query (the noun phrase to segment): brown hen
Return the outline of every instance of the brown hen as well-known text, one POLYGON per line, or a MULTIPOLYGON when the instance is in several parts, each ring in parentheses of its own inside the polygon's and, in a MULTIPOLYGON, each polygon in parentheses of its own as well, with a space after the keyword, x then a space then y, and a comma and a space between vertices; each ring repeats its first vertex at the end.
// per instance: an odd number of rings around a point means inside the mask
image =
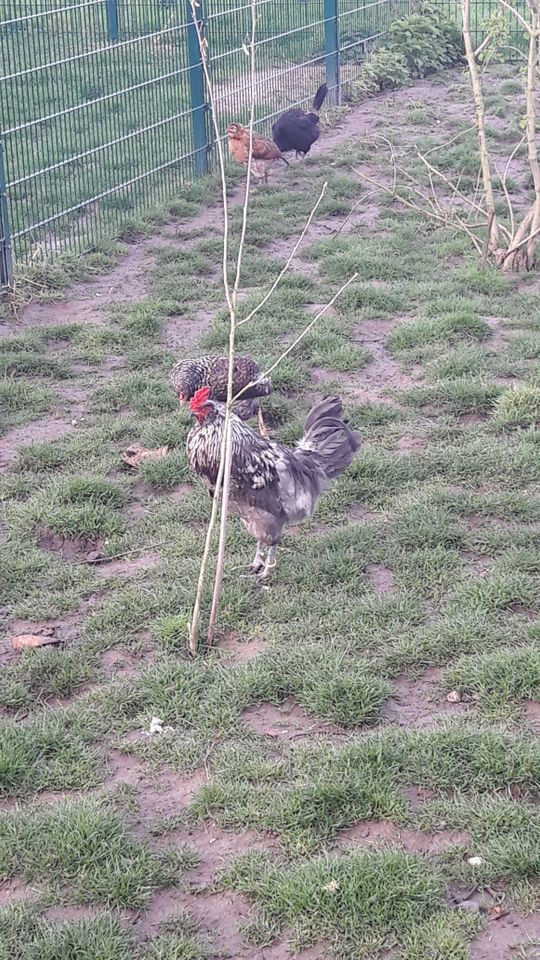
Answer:
MULTIPOLYGON (((280 160, 289 165, 279 149, 272 141, 253 131, 252 136, 252 148, 253 170, 256 179, 267 181, 268 177, 268 168, 271 162, 280 160)), ((247 128, 237 123, 228 124, 227 131, 230 155, 238 164, 247 165, 249 156, 250 134, 247 128)))

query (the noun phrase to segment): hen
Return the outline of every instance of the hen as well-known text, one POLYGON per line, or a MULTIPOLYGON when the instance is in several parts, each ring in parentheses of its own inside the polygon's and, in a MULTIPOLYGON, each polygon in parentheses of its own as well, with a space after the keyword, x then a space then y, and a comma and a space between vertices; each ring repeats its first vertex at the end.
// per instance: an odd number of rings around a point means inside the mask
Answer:
POLYGON ((328 92, 327 84, 323 83, 318 89, 315 95, 312 106, 313 112, 307 113, 300 109, 296 108, 288 110, 279 117, 272 127, 272 135, 275 143, 281 152, 295 150, 297 155, 305 156, 309 151, 312 145, 319 139, 320 131, 318 113, 328 92))
MULTIPOLYGON (((275 565, 275 553, 285 527, 311 516, 319 497, 332 481, 343 473, 352 461, 360 446, 360 435, 345 424, 342 418, 342 401, 337 396, 323 399, 312 408, 305 423, 303 435, 295 448, 291 449, 276 441, 269 441, 257 435, 235 415, 231 419, 232 461, 231 470, 230 507, 241 519, 249 532, 257 539, 257 550, 249 571, 265 579, 275 565)), ((224 419, 224 407, 210 399, 211 390, 203 386, 190 400, 190 409, 197 421, 188 434, 186 450, 189 466, 203 481, 213 497, 219 468, 224 419)))
MULTIPOLYGON (((269 164, 275 160, 281 160, 288 165, 288 161, 284 158, 274 142, 253 131, 252 136, 252 156, 253 160, 252 167, 255 178, 267 182, 269 164)), ((250 134, 247 128, 237 123, 230 123, 227 128, 227 132, 230 156, 238 163, 247 165, 249 156, 250 134)))
MULTIPOLYGON (((203 357, 182 360, 174 366, 170 374, 170 382, 181 404, 189 401, 202 386, 210 386, 213 398, 223 404, 227 398, 228 358, 208 355, 203 357)), ((250 356, 236 356, 233 366, 233 394, 235 395, 252 383, 254 383, 233 406, 233 412, 244 421, 258 414, 260 431, 263 436, 267 435, 259 403, 259 398, 267 396, 273 391, 270 377, 265 377, 255 384, 261 374, 259 366, 250 356)))

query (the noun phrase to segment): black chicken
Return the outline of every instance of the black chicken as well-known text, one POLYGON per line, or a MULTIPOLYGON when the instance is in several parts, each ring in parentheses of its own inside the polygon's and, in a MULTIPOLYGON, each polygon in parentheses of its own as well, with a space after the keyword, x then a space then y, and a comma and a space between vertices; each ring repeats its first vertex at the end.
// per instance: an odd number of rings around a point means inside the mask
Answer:
MULTIPOLYGON (((337 397, 329 397, 316 404, 308 415, 302 437, 293 450, 276 441, 270 441, 259 436, 233 414, 231 420, 232 455, 230 494, 230 509, 240 517, 247 529, 257 540, 257 548, 250 572, 259 574, 260 579, 266 579, 275 565, 275 555, 284 527, 311 516, 319 497, 332 481, 346 470, 360 446, 360 435, 345 424, 342 418, 342 400, 337 397)), ((190 410, 198 420, 189 432, 186 449, 189 466, 203 481, 213 497, 219 467, 225 409, 210 398, 211 392, 207 386, 195 392, 190 402, 190 410)))
MULTIPOLYGON (((228 358, 208 355, 202 357, 182 360, 173 367, 170 376, 171 385, 181 403, 188 402, 201 387, 210 386, 213 398, 223 404, 227 398, 228 358)), ((271 377, 265 377, 244 392, 242 396, 233 406, 233 412, 244 421, 258 414, 260 434, 267 437, 266 430, 259 403, 259 398, 269 395, 272 391, 271 377)), ((259 365, 250 356, 239 356, 234 359, 233 374, 233 395, 237 394, 260 377, 261 373, 259 365)))
POLYGON ((272 135, 274 141, 282 153, 295 150, 297 155, 305 156, 309 151, 312 145, 319 139, 320 131, 318 113, 328 92, 327 84, 323 83, 318 89, 315 95, 312 106, 313 112, 307 113, 298 108, 289 109, 277 119, 272 128, 272 135))

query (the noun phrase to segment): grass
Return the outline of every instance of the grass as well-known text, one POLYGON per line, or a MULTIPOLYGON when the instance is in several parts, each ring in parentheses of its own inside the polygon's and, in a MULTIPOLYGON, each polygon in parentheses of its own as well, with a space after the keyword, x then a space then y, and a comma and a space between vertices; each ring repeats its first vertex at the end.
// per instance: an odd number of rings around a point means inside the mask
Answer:
MULTIPOLYGON (((446 891, 471 885, 469 855, 484 859, 474 883, 506 904, 537 910, 540 761, 531 702, 540 699, 538 672, 539 615, 538 299, 535 276, 509 279, 490 268, 481 271, 463 238, 382 200, 375 211, 366 200, 350 230, 305 244, 298 264, 252 324, 241 327, 241 348, 267 365, 356 269, 361 277, 274 374, 274 393, 263 408, 272 434, 291 444, 299 438, 309 405, 326 390, 342 393, 349 422, 362 433, 363 447, 348 472, 326 492, 312 521, 286 533, 271 586, 261 591, 244 573, 254 545, 238 522, 231 522, 217 648, 188 660, 184 647, 210 503, 187 470, 184 448, 190 422, 166 382, 177 353, 225 349, 227 332, 218 277, 219 246, 194 220, 170 246, 148 246, 148 296, 130 304, 111 301, 99 328, 76 322, 47 327, 29 322, 2 345, 4 429, 17 448, 0 481, 3 538, 0 569, 7 625, 0 649, 0 796, 5 808, 0 831, 2 881, 25 901, 0 911, 0 960, 99 960, 194 960, 228 950, 249 956, 278 936, 334 957, 378 958, 391 949, 399 960, 468 960, 483 918, 449 908, 446 891), (220 924, 211 919, 197 930, 194 919, 226 896, 233 928, 238 925, 236 891, 253 904, 245 949, 225 944, 220 924), (214 316, 205 333, 182 351, 167 350, 166 331, 203 311, 214 316), (14 654, 9 635, 37 630, 46 623, 63 644, 14 654), (166 458, 128 469, 119 454, 133 443, 170 449, 166 458), (148 906, 162 917, 146 940, 129 918, 148 906), (363 847, 362 833, 381 820, 395 840, 363 847), (51 442, 44 431, 49 417, 70 423, 71 432, 51 442), (408 838, 421 830, 427 853, 415 853, 408 838), (239 856, 256 839, 270 850, 239 856), (459 830, 464 838, 446 846, 446 830, 459 830), (151 719, 160 718, 165 732, 150 736, 151 719), (29 423, 33 442, 11 431, 29 423), (446 702, 451 690, 459 690, 461 704, 446 702), (115 557, 113 570, 95 559, 115 557)), ((268 288, 288 252, 286 238, 299 229, 325 178, 330 185, 319 217, 339 228, 360 193, 351 167, 385 163, 378 147, 351 140, 328 156, 322 137, 319 152, 254 193, 241 307, 244 316, 268 288)), ((406 144, 411 119, 417 140, 426 114, 420 101, 408 120, 398 95, 376 103, 392 142, 406 144)), ((431 104, 429 148, 454 136, 443 100, 431 104)), ((176 212, 190 218, 212 193, 201 184, 176 212)), ((445 159, 451 169, 469 161, 470 143, 445 159)), ((68 276, 49 274, 49 294, 67 288, 68 276)), ((462 104, 462 80, 444 94, 462 104)))
POLYGON ((193 854, 176 850, 170 862, 165 854, 159 857, 129 837, 118 814, 101 804, 88 800, 56 806, 51 810, 11 813, 4 817, 0 833, 0 870, 5 878, 16 876, 33 883, 47 883, 49 894, 56 889, 57 897, 62 886, 69 885, 68 902, 99 903, 116 907, 141 907, 146 904, 153 890, 171 881, 184 860, 185 867, 194 864, 193 854))
POLYGON ((476 698, 483 709, 490 709, 508 710, 512 704, 526 700, 538 700, 540 696, 540 653, 535 647, 524 647, 517 650, 502 650, 492 654, 488 657, 460 659, 446 674, 445 683, 448 688, 457 689, 464 694, 476 698))
POLYGON ((434 869, 429 869, 418 859, 395 851, 377 855, 353 853, 336 858, 312 861, 306 865, 280 870, 254 856, 248 856, 236 865, 226 879, 231 887, 248 895, 261 907, 264 928, 275 933, 287 923, 296 942, 305 945, 328 940, 338 956, 352 956, 361 947, 376 950, 385 942, 401 942, 444 910, 442 876, 434 869))
POLYGON ((104 957, 108 960, 203 960, 205 955, 200 944, 192 937, 176 934, 163 934, 144 946, 137 945, 118 920, 104 913, 87 919, 63 922, 42 920, 37 910, 17 905, 4 912, 0 922, 0 958, 12 960, 63 960, 78 957, 82 960, 97 960, 104 957))

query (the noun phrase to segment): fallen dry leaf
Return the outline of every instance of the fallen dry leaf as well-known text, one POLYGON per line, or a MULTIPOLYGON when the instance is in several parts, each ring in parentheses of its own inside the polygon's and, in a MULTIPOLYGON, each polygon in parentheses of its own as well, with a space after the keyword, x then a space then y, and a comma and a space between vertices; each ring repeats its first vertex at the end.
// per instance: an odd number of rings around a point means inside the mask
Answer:
POLYGON ((146 449, 137 443, 133 443, 128 449, 121 453, 121 460, 129 466, 134 468, 140 465, 140 463, 146 460, 157 460, 162 459, 168 454, 168 447, 166 446, 154 449, 146 449))
POLYGON ((447 702, 455 704, 461 702, 461 694, 457 691, 453 691, 448 693, 446 698, 447 702))
POLYGON ((11 644, 14 650, 19 650, 42 647, 48 645, 55 645, 61 643, 60 638, 47 634, 23 634, 11 637, 11 644))

